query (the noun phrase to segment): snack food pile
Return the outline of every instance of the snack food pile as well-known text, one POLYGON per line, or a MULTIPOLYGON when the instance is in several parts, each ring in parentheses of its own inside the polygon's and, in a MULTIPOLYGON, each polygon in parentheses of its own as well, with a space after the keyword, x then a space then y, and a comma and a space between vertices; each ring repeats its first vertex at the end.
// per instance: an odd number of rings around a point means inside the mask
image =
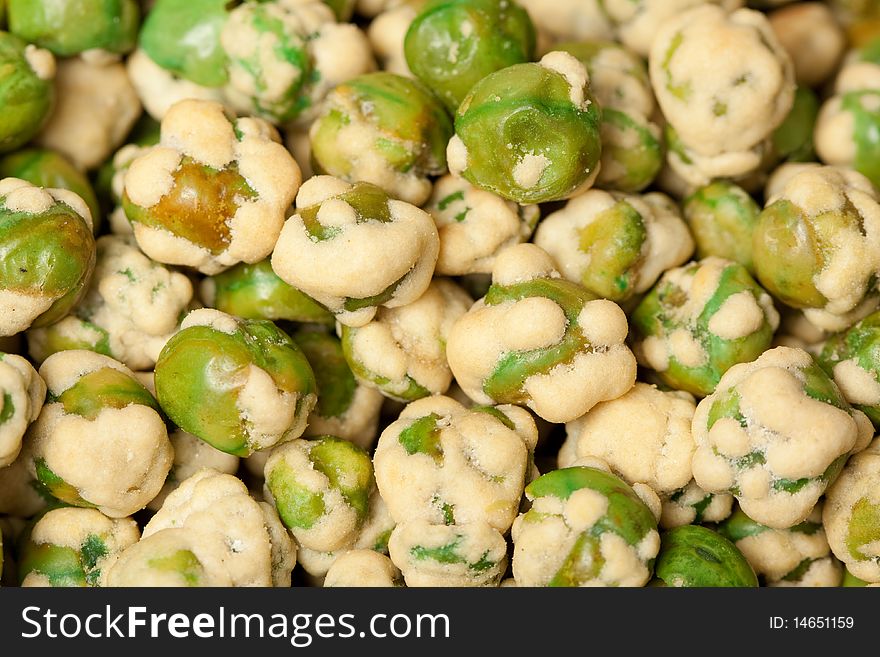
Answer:
POLYGON ((5 586, 880 586, 880 328, 880 8, 858 0, 0 0, 0 581, 5 586))

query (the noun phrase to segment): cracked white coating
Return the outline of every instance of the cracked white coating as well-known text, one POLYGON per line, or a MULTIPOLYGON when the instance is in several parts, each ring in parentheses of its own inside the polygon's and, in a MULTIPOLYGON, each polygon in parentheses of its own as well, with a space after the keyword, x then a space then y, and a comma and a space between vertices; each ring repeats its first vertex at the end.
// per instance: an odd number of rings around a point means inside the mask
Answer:
POLYGON ((0 457, 0 470, 14 462, 20 453, 23 437, 28 427, 37 417, 43 405, 46 393, 46 385, 42 378, 28 361, 20 356, 0 352, 0 419, 0 457))

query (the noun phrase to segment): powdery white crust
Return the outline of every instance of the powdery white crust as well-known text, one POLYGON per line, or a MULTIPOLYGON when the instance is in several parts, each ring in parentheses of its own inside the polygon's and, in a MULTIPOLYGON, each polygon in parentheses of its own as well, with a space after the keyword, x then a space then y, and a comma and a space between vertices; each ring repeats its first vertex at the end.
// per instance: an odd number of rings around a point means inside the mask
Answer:
MULTIPOLYGON (((104 554, 96 554, 97 559, 91 571, 98 574, 95 586, 106 586, 106 575, 122 551, 136 543, 140 537, 140 531, 136 522, 130 518, 111 519, 95 509, 75 508, 57 508, 49 511, 38 520, 31 530, 30 542, 38 546, 49 545, 70 548, 80 553, 87 539, 97 537, 106 550, 104 554)), ((22 582, 22 587, 41 585, 44 575, 38 571, 31 571, 22 582)))
POLYGON ((451 525, 433 524, 425 520, 413 520, 397 526, 391 535, 389 542, 389 552, 391 560, 401 571, 408 587, 478 587, 497 586, 507 567, 507 544, 499 531, 484 522, 451 525), (440 549, 454 544, 454 553, 461 561, 438 560, 427 556, 419 558, 421 548, 426 551, 440 549), (481 569, 474 569, 469 566, 476 563, 492 565, 481 569))
POLYGON ((671 495, 664 495, 661 501, 662 505, 659 523, 663 529, 671 529, 678 526, 692 524, 696 522, 720 522, 731 514, 734 500, 733 496, 727 493, 708 493, 701 488, 692 480, 682 489, 671 495), (705 504, 699 519, 696 507, 699 504, 705 504), (711 498, 706 502, 707 497, 711 498))
POLYGON ((433 194, 426 207, 436 222, 440 240, 440 249, 435 272, 442 275, 460 275, 476 273, 490 273, 497 254, 505 248, 528 240, 538 220, 540 211, 537 205, 519 205, 494 194, 477 188, 462 179, 447 174, 435 183, 433 194))
POLYGON ((579 458, 590 456, 602 458, 629 484, 645 483, 658 493, 669 493, 685 486, 692 479, 691 460, 695 447, 691 432, 691 423, 695 407, 694 399, 688 393, 664 392, 651 385, 637 382, 629 392, 615 400, 599 403, 582 417, 566 424, 566 441, 559 453, 558 468, 570 467, 579 458))
POLYGON ((700 185, 715 177, 739 177, 755 171, 760 165, 766 140, 787 115, 794 100, 794 72, 790 58, 776 39, 763 13, 744 9, 729 14, 715 5, 703 5, 680 14, 662 23, 651 48, 649 65, 651 81, 663 114, 677 133, 690 164, 670 150, 670 164, 692 184, 700 185))
POLYGON ((414 77, 407 64, 404 51, 404 40, 409 27, 418 14, 417 2, 396 2, 397 6, 388 9, 375 16, 367 29, 367 36, 370 44, 382 69, 405 77, 414 77))
POLYGON ((791 57, 798 83, 810 87, 817 87, 825 81, 834 73, 847 45, 846 35, 828 6, 819 2, 802 2, 775 10, 768 15, 768 20, 778 40, 791 57))
POLYGON ((453 379, 445 355, 445 346, 451 326, 468 310, 474 301, 457 285, 449 279, 435 278, 421 297, 406 305, 394 308, 380 308, 373 320, 363 327, 348 330, 347 340, 350 346, 349 358, 372 374, 390 380, 387 384, 378 385, 372 381, 358 377, 362 384, 378 388, 383 394, 405 402, 405 395, 411 380, 427 389, 432 394, 444 394, 453 379))
POLYGON ((360 549, 347 552, 339 557, 329 569, 323 583, 323 587, 393 587, 400 586, 401 573, 388 556, 379 553, 372 550, 360 549))
POLYGON ((0 468, 0 514, 4 514, 8 517, 28 518, 35 515, 47 506, 47 502, 36 490, 31 483, 33 479, 28 467, 29 460, 27 450, 23 450, 19 457, 9 465, 0 468))
POLYGON ((156 64, 142 49, 138 48, 126 60, 127 74, 147 112, 154 120, 161 121, 170 108, 179 101, 186 99, 196 99, 219 102, 223 100, 222 89, 204 87, 183 78, 178 77, 156 64))
POLYGON ((648 57, 653 41, 666 20, 683 13, 690 8, 707 4, 720 5, 726 12, 741 7, 745 4, 743 0, 605 0, 602 5, 608 18, 616 28, 617 37, 627 48, 644 57, 648 57))
POLYGON ((57 70, 57 64, 54 55, 49 51, 38 47, 32 44, 29 44, 25 47, 23 55, 29 66, 39 79, 44 80, 50 80, 56 77, 57 70))
POLYGON ((22 439, 28 426, 36 419, 43 405, 46 393, 46 385, 41 377, 27 360, 17 355, 0 353, 0 415, 7 415, 6 419, 0 423, 0 469, 8 466, 16 460, 21 449, 22 439))
POLYGON ((208 572, 215 573, 217 579, 228 579, 231 586, 279 586, 290 582, 290 573, 295 563, 296 548, 286 532, 277 530, 280 523, 272 507, 257 502, 249 494, 245 485, 234 476, 203 468, 187 479, 167 497, 162 507, 144 527, 143 538, 147 539, 168 529, 177 528, 188 530, 201 544, 203 552, 197 554, 208 572))
POLYGON ((302 437, 312 437, 322 435, 331 435, 346 439, 369 451, 373 446, 377 438, 377 429, 381 408, 385 397, 376 389, 358 382, 350 404, 343 414, 333 417, 323 417, 315 410, 309 415, 307 424, 302 437))
MULTIPOLYGON (((564 77, 570 88, 569 97, 572 104, 581 111, 586 111, 591 103, 586 92, 589 86, 590 79, 586 69, 582 63, 569 53, 562 51, 553 51, 543 56, 539 62, 540 66, 560 74, 564 77)), ((521 186, 532 187, 540 177, 540 172, 531 185, 525 184, 521 186)))
MULTIPOLYGON (((272 477, 272 472, 278 467, 284 467, 288 476, 295 480, 297 485, 314 494, 320 495, 324 505, 324 511, 310 528, 292 527, 288 528, 299 546, 322 552, 332 552, 351 544, 356 538, 361 522, 355 509, 347 502, 340 489, 332 484, 331 480, 322 472, 316 469, 309 456, 313 443, 307 440, 296 439, 273 449, 265 465, 264 474, 267 481, 272 477)), ((264 488, 264 497, 268 500, 273 500, 268 484, 264 488)))
POLYGON ((877 515, 880 508, 880 439, 875 439, 867 449, 849 459, 842 473, 827 492, 822 516, 822 520, 831 549, 836 557, 841 560, 853 575, 868 582, 880 583, 880 534, 867 535, 867 527, 877 527, 877 515), (856 528, 852 518, 855 505, 873 510, 873 521, 869 520, 872 512, 863 510, 862 525, 856 528), (856 542, 855 531, 859 534, 856 542))
POLYGON ((639 214, 646 233, 639 260, 634 266, 636 277, 632 292, 637 295, 649 289, 663 272, 685 262, 693 252, 694 241, 675 204, 663 194, 654 192, 643 196, 592 189, 572 199, 562 208, 542 220, 535 235, 534 243, 549 253, 563 277, 579 284, 591 266, 591 255, 581 248, 581 232, 619 203, 625 203, 639 214))
MULTIPOLYGON (((512 564, 514 577, 518 586, 546 586, 560 569, 582 533, 588 532, 607 515, 608 499, 600 493, 587 487, 573 492, 567 500, 550 496, 535 498, 531 509, 541 515, 537 518, 521 514, 513 524, 511 535, 514 545, 512 564)), ((596 578, 581 582, 580 586, 643 586, 652 576, 646 564, 657 556, 660 544, 659 534, 652 528, 644 536, 637 546, 631 546, 620 536, 610 531, 603 532, 599 539, 599 549, 604 562, 596 578)))
POLYGON ((373 219, 358 222, 353 207, 334 197, 350 190, 354 186, 330 176, 314 176, 303 185, 297 199, 298 210, 321 202, 318 219, 323 225, 337 227, 340 233, 323 241, 311 238, 299 213, 294 213, 284 225, 272 255, 272 268, 281 279, 310 296, 333 312, 340 323, 353 327, 363 326, 375 316, 378 307, 372 306, 348 312, 344 307, 347 298, 362 299, 380 294, 392 285, 397 284, 389 300, 380 305, 391 308, 404 305, 418 299, 430 284, 439 251, 439 239, 435 223, 426 212, 404 201, 388 199, 391 221, 384 222, 373 219))
POLYGON ((517 0, 519 4, 527 11, 539 34, 543 34, 546 41, 560 41, 602 39, 608 38, 612 28, 599 0, 555 0, 551 3, 544 0, 517 0))
POLYGON ((279 142, 278 132, 262 119, 243 118, 230 122, 219 103, 200 100, 183 100, 171 107, 163 118, 160 145, 132 162, 124 178, 125 191, 133 203, 148 210, 170 191, 174 183, 172 176, 184 156, 215 169, 235 167, 256 195, 251 199, 238 198, 236 212, 227 221, 230 242, 217 255, 166 230, 135 223, 134 233, 140 247, 147 255, 158 262, 191 266, 210 276, 240 262, 255 263, 269 255, 281 230, 288 208, 301 184, 301 173, 295 160, 279 142))
POLYGON ((174 456, 172 465, 162 489, 146 507, 152 511, 158 511, 162 506, 167 496, 179 486, 184 481, 201 469, 208 469, 231 475, 236 473, 240 461, 239 457, 218 450, 202 440, 178 428, 168 436, 173 449, 174 456))
POLYGON ((836 226, 833 245, 823 248, 823 267, 812 276, 815 287, 827 300, 825 306, 805 313, 810 321, 819 327, 834 331, 846 328, 875 309, 880 301, 874 294, 869 295, 871 282, 880 268, 880 203, 876 191, 866 177, 855 171, 836 167, 809 167, 798 172, 788 180, 777 199, 789 201, 804 213, 809 220, 826 213, 855 211, 858 216, 836 226))
POLYGON ((768 529, 742 539, 736 542, 736 546, 743 554, 752 566, 757 574, 764 577, 769 586, 839 586, 842 576, 842 568, 831 556, 825 529, 821 526, 822 516, 822 505, 820 501, 808 516, 807 521, 819 527, 815 530, 807 531, 799 531, 795 528, 789 529, 768 529), (818 564, 802 577, 787 583, 782 579, 797 568, 807 558, 813 561, 824 560, 829 564, 818 564))
MULTIPOLYGON (((542 418, 551 422, 564 423, 580 417, 597 403, 618 397, 631 388, 635 380, 635 359, 624 342, 628 329, 624 312, 613 302, 601 299, 587 302, 576 321, 589 345, 568 363, 561 363, 548 371, 527 377, 525 384, 526 405, 542 418)), ((512 351, 551 348, 561 340, 566 329, 570 328, 561 308, 555 302, 543 297, 527 297, 521 300, 489 306, 481 299, 452 327, 447 344, 447 359, 457 382, 470 398, 481 404, 490 404, 494 401, 483 390, 484 383, 504 356, 512 351)), ((493 271, 493 285, 508 285, 544 278, 560 278, 548 254, 534 244, 521 244, 505 250, 497 257, 493 271)))
MULTIPOLYGON (((147 258, 131 241, 115 236, 108 235, 98 239, 96 266, 86 295, 73 311, 75 316, 106 332, 110 354, 133 369, 149 369, 153 367, 164 344, 176 332, 179 318, 192 301, 193 288, 189 278, 147 258)), ((38 346, 45 338, 45 333, 58 331, 58 324, 48 328, 32 329, 28 335, 30 341, 38 346)))
POLYGON ((870 422, 860 411, 844 410, 809 397, 804 391, 804 376, 800 369, 813 365, 810 354, 798 349, 779 347, 764 352, 756 361, 735 365, 723 375, 716 390, 698 404, 691 429, 698 448, 692 461, 696 484, 709 492, 733 492, 743 511, 757 522, 776 529, 789 528, 805 519, 827 486, 819 478, 835 459, 863 449, 874 432, 870 422), (738 395, 742 423, 731 417, 721 417, 708 429, 709 412, 716 400, 726 396, 730 391, 738 395), (773 487, 780 480, 796 481, 801 479, 811 480, 794 493, 773 487), (746 465, 735 466, 736 460, 755 453, 761 453, 764 464, 749 458, 746 465))
POLYGON ((649 117, 655 112, 656 103, 646 67, 642 59, 631 51, 618 45, 609 42, 595 53, 587 64, 589 74, 591 91, 601 107, 618 109, 633 114, 649 117))
POLYGON ((447 521, 450 508, 456 524, 483 522, 503 533, 509 528, 516 515, 524 487, 531 453, 537 442, 537 428, 530 414, 522 409, 508 405, 495 407, 514 427, 509 427, 493 414, 467 409, 449 397, 433 396, 409 403, 397 420, 388 426, 380 436, 374 456, 374 463, 377 485, 396 523, 422 520, 436 525, 447 521), (401 434, 419 420, 433 415, 439 457, 421 452, 409 453, 401 441, 401 434))
POLYGON ((125 66, 118 62, 100 65, 90 64, 82 58, 70 58, 59 61, 56 82, 58 102, 48 122, 36 139, 36 143, 64 154, 81 169, 93 169, 106 160, 122 143, 142 111, 141 102, 126 72, 125 66))

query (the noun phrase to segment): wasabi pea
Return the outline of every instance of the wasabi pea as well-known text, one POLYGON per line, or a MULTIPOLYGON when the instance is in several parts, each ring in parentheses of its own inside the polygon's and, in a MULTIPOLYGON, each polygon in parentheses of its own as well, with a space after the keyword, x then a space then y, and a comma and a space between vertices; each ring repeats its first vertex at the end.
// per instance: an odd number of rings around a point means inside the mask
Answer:
POLYGON ((664 532, 661 538, 661 545, 655 566, 655 577, 659 585, 679 587, 758 587, 758 580, 750 563, 731 541, 720 534, 705 527, 694 525, 685 525, 664 532))
POLYGON ((305 357, 290 337, 270 321, 240 319, 213 309, 199 309, 188 314, 181 324, 181 329, 163 347, 155 366, 155 381, 157 397, 163 409, 177 426, 197 436, 219 450, 242 457, 296 438, 303 433, 308 416, 316 402, 316 387, 314 375, 305 357))
POLYGON ((409 68, 423 83, 434 91, 446 105, 450 112, 454 112, 473 86, 485 76, 507 66, 532 61, 535 45, 535 31, 527 12, 516 4, 505 0, 431 0, 423 7, 410 26, 406 35, 404 47, 409 68))
POLYGON ((272 451, 265 465, 265 486, 272 499, 282 521, 300 545, 313 550, 328 552, 350 545, 369 515, 369 499, 375 484, 372 464, 367 453, 352 443, 333 436, 322 436, 308 440, 300 439, 288 443, 272 451))
POLYGON ((0 180, 0 293, 0 336, 13 335, 32 326, 44 326, 63 318, 84 294, 95 264, 96 255, 91 216, 87 206, 75 193, 61 189, 44 189, 14 177, 0 180))
POLYGON ((478 187, 519 203, 534 203, 565 199, 589 188, 598 174, 601 151, 600 127, 601 109, 592 96, 588 75, 583 65, 568 53, 557 51, 546 54, 538 63, 517 64, 488 75, 477 83, 462 102, 455 115, 455 134, 449 142, 446 155, 451 173, 467 180, 478 187))
POLYGON ((700 259, 715 256, 737 262, 754 274, 754 267, 752 253, 752 237, 761 209, 752 197, 741 187, 729 181, 719 180, 698 188, 684 200, 683 214, 696 242, 696 254, 700 259))
POLYGON ((0 469, 8 466, 15 461, 21 450, 22 439, 29 425, 37 418, 43 405, 46 393, 46 384, 29 362, 20 356, 0 352, 0 469))
POLYGON ((111 519, 94 509, 76 508, 60 508, 51 510, 37 520, 30 530, 19 555, 18 573, 21 586, 80 587, 96 587, 105 585, 107 572, 123 550, 136 543, 140 537, 140 531, 135 521, 130 518, 111 519))
POLYGON ((452 125, 441 103, 427 88, 417 81, 387 72, 377 72, 359 76, 341 84, 328 94, 323 111, 310 128, 312 155, 319 171, 352 182, 365 182, 377 185, 394 197, 420 206, 431 194, 430 176, 445 173, 447 164, 445 148, 452 134, 452 125))
POLYGON ((621 478, 597 468, 579 466, 552 471, 538 478, 525 488, 526 497, 532 502, 531 509, 517 518, 512 529, 514 548, 512 563, 514 577, 518 586, 643 586, 649 581, 660 545, 656 520, 651 510, 621 478))
POLYGON ((866 415, 848 405, 837 387, 806 351, 787 347, 777 347, 764 352, 756 361, 735 365, 724 374, 714 392, 699 403, 693 421, 693 433, 697 448, 692 464, 696 483, 707 492, 729 492, 736 497, 743 512, 758 523, 776 529, 789 528, 805 520, 824 491, 837 477, 850 455, 863 449, 871 439, 873 428, 866 415))
POLYGON ((479 404, 518 404, 527 406, 543 419, 559 423, 571 421, 584 414, 597 403, 618 397, 630 389, 635 381, 635 358, 624 342, 628 329, 624 312, 611 301, 599 299, 579 285, 560 278, 548 254, 535 245, 523 244, 508 248, 496 259, 491 288, 452 328, 446 346, 447 359, 455 379, 467 395, 479 404))
POLYGON ((754 360, 770 346, 774 332, 779 324, 779 316, 769 295, 756 283, 742 265, 715 257, 710 257, 701 261, 667 271, 656 285, 642 300, 632 314, 631 320, 636 333, 635 353, 642 364, 656 371, 661 379, 670 386, 699 395, 708 395, 714 390, 723 374, 733 365, 754 360))

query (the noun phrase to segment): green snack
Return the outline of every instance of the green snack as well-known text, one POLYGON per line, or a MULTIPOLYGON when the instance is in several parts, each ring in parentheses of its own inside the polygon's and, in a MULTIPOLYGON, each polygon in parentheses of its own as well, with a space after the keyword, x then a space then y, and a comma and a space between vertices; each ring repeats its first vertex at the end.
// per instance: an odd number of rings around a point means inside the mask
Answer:
POLYGON ((805 521, 786 529, 771 529, 752 520, 741 510, 736 511, 718 527, 718 532, 736 545, 754 569, 755 573, 769 586, 825 586, 835 587, 841 583, 841 565, 832 555, 822 523, 822 505, 820 501, 805 521))
POLYGON ((848 572, 858 578, 870 583, 880 583, 880 490, 880 439, 874 439, 867 449, 851 457, 838 478, 828 489, 822 514, 822 523, 827 533, 828 541, 835 556, 843 562, 848 572))
POLYGON ((661 498, 661 511, 660 526, 665 529, 671 529, 679 526, 709 522, 720 522, 731 514, 734 499, 732 495, 725 493, 708 493, 702 489, 692 480, 687 486, 661 498))
POLYGON ((534 243, 549 253, 566 279, 580 284, 598 296, 618 302, 624 302, 647 291, 664 271, 687 261, 693 251, 693 241, 681 217, 677 204, 664 194, 631 195, 592 189, 569 201, 564 208, 551 214, 542 221, 535 235, 534 243))
POLYGON ((55 104, 55 92, 53 81, 55 74, 55 63, 51 53, 36 48, 14 35, 0 31, 0 110, 0 153, 13 151, 31 140, 45 125, 55 104))
POLYGON ((73 508, 58 508, 47 512, 38 519, 28 532, 20 551, 18 573, 21 586, 82 587, 96 587, 105 585, 107 569, 124 549, 136 543, 141 535, 136 522, 130 518, 112 519, 93 509, 73 508))
POLYGON ((96 197, 88 178, 59 153, 48 149, 30 148, 7 155, 0 160, 0 178, 12 177, 25 180, 39 187, 67 189, 77 194, 87 205, 91 213, 94 234, 100 231, 102 213, 96 197))
POLYGON ((511 65, 532 61, 535 47, 535 29, 526 11, 515 3, 504 0, 433 0, 425 5, 410 26, 406 34, 404 49, 408 65, 413 74, 436 93, 451 112, 455 111, 473 86, 486 75, 511 65))
POLYGON ((705 527, 694 525, 685 525, 665 532, 661 537, 661 545, 655 566, 655 577, 658 585, 680 587, 758 587, 758 581, 755 573, 748 561, 732 542, 720 534, 705 527))
MULTIPOLYGON (((773 148, 777 157, 783 160, 794 162, 805 162, 815 160, 815 154, 813 148, 813 132, 819 110, 819 101, 815 93, 808 87, 799 86, 796 90, 793 105, 785 120, 772 134, 773 148)), ((868 175, 856 166, 857 170, 868 175)))
POLYGON ((226 54, 220 44, 220 34, 229 15, 229 0, 157 0, 145 19, 139 37, 140 46, 154 62, 163 68, 202 86, 217 87, 224 85, 228 80, 226 54))
POLYGON ((876 288, 878 265, 872 236, 880 227, 880 207, 870 182, 857 172, 836 167, 808 167, 790 178, 781 191, 760 214, 753 235, 752 250, 757 279, 773 296, 788 305, 804 309, 808 319, 821 328, 836 330, 845 329, 877 306, 876 288), (827 190, 821 194, 813 194, 816 189, 827 190))
POLYGON ((643 364, 657 371, 663 381, 674 388, 703 396, 712 393, 723 374, 735 364, 754 360, 769 348, 780 319, 770 297, 754 280, 742 265, 715 257, 710 258, 668 271, 638 305, 631 318, 637 337, 636 352, 643 364))
POLYGON ((338 21, 342 22, 350 20, 354 11, 357 0, 323 0, 324 3, 333 10, 335 16, 338 21))
POLYGON ((162 530, 142 539, 122 553, 119 558, 109 569, 106 576, 106 586, 111 587, 209 587, 232 586, 232 581, 227 572, 215 565, 217 563, 210 546, 206 546, 202 536, 197 532, 182 528, 162 530))
POLYGON ((782 346, 766 351, 754 361, 735 365, 724 374, 714 392, 699 403, 693 419, 692 429, 697 448, 692 461, 695 482, 704 490, 711 493, 728 492, 736 497, 744 513, 760 524, 776 529, 787 529, 806 519, 825 490, 837 477, 849 457, 867 446, 873 433, 873 426, 863 413, 850 407, 836 386, 806 351, 782 346))
POLYGON ((0 180, 0 287, 4 291, 0 323, 0 335, 12 335, 33 326, 44 326, 63 318, 84 294, 95 264, 96 253, 90 214, 84 202, 75 194, 66 190, 43 189, 14 178, 0 180))
POLYGON ((846 587, 863 587, 868 585, 868 582, 860 579, 851 574, 848 569, 844 569, 844 574, 841 586, 846 587))
POLYGON ((320 171, 352 182, 363 181, 377 185, 393 196, 418 206, 430 196, 431 184, 427 176, 443 174, 446 169, 446 146, 452 134, 452 125, 441 103, 420 82, 387 72, 378 72, 362 75, 341 84, 328 94, 323 111, 310 129, 312 156, 320 171))
POLYGON ((453 525, 433 524, 423 520, 417 520, 398 525, 392 533, 389 542, 389 553, 393 562, 399 567, 408 587, 485 587, 498 585, 507 567, 507 544, 500 532, 483 522, 453 525))
POLYGON ((241 263, 219 274, 204 279, 201 288, 202 299, 209 306, 229 314, 249 319, 284 320, 332 325, 334 321, 332 314, 308 296, 286 283, 275 274, 268 259, 253 264, 241 263))
POLYGON ((83 350, 65 350, 49 357, 38 370, 48 389, 47 400, 40 415, 31 427, 26 455, 29 472, 39 490, 67 504, 79 507, 94 508, 113 518, 122 518, 142 509, 161 489, 172 463, 172 449, 158 404, 150 393, 124 365, 106 356, 83 350))
POLYGON ((622 479, 608 472, 590 467, 573 467, 553 471, 541 476, 526 487, 525 492, 532 505, 531 509, 518 517, 513 526, 513 573, 518 586, 643 586, 649 581, 660 545, 656 520, 650 509, 622 479))
POLYGON ((137 40, 140 17, 140 6, 136 0, 8 0, 9 26, 10 31, 25 40, 47 49, 60 56, 68 57, 90 50, 98 49, 117 54, 124 54, 133 49, 137 40))
POLYGON ((0 470, 15 462, 21 450, 22 440, 29 425, 38 417, 46 395, 46 384, 27 360, 17 355, 0 352, 0 470))
POLYGON ((159 356, 155 369, 156 393, 162 408, 176 425, 222 451, 242 457, 293 439, 302 434, 309 414, 316 403, 314 375, 305 357, 290 337, 269 321, 240 319, 212 309, 200 309, 190 313, 181 324, 181 330, 168 341, 159 356))
POLYGON ((824 344, 819 359, 820 366, 834 379, 847 401, 867 415, 876 426, 880 426, 880 312, 875 312, 844 332, 830 336, 824 344))
POLYGON ((599 402, 619 397, 631 388, 635 379, 635 359, 624 342, 628 328, 624 313, 614 302, 597 298, 578 284, 561 278, 547 253, 533 244, 521 244, 504 250, 496 259, 492 284, 487 293, 451 329, 446 347, 447 358, 456 381, 468 397, 480 404, 514 403, 527 406, 545 420, 561 424, 578 418, 599 402))
POLYGON ((533 203, 564 199, 588 187, 597 176, 601 147, 600 131, 601 110, 592 97, 586 70, 580 62, 567 53, 553 52, 545 56, 540 63, 517 64, 488 75, 473 87, 456 112, 455 133, 446 150, 450 171, 477 186, 519 203, 533 203))
POLYGON ((761 209, 751 196, 743 189, 731 181, 719 180, 698 188, 684 200, 683 213, 695 239, 697 256, 703 258, 714 256, 737 262, 746 267, 754 275, 754 267, 752 255, 752 237, 761 209))
POLYGON ((300 545, 310 549, 327 552, 336 550, 352 543, 367 519, 370 509, 369 498, 376 485, 370 456, 361 448, 348 441, 332 436, 322 436, 311 440, 300 439, 287 443, 271 452, 264 469, 266 486, 281 519, 300 545))

